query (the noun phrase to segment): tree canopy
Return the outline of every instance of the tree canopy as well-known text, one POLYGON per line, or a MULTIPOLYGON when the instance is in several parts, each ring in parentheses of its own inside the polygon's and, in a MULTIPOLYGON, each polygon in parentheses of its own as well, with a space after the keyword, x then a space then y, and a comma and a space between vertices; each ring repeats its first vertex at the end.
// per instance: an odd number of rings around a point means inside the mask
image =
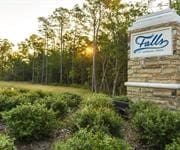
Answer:
MULTIPOLYGON (((38 17, 39 25, 39 34, 35 34, 33 33, 23 41, 19 42, 17 49, 14 49, 13 44, 7 39, 0 39, 0 79, 3 80, 26 81, 30 81, 34 83, 51 84, 49 83, 72 85, 80 85, 84 87, 91 88, 93 92, 102 91, 114 95, 126 93, 126 88, 124 87, 124 83, 127 79, 127 58, 129 46, 128 45, 128 28, 137 17, 142 15, 148 13, 148 2, 147 5, 138 3, 132 4, 123 3, 118 0, 85 0, 82 8, 76 4, 72 10, 60 7, 55 9, 48 17, 38 17)), ((173 1, 172 6, 180 13, 179 5, 178 1, 173 1)))

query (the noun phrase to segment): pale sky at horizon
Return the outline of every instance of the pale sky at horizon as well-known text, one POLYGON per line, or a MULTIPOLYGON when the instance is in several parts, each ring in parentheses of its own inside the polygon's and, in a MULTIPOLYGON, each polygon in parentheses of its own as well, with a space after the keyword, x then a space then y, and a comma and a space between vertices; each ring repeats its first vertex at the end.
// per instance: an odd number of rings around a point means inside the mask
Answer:
POLYGON ((15 44, 16 44, 21 41, 25 40, 25 38, 28 38, 31 34, 36 33, 37 33, 38 27, 38 20, 37 18, 41 16, 47 17, 56 9, 54 8, 63 7, 72 8, 77 2, 79 5, 82 0, 0 0, 0 39, 8 38, 6 39, 8 39, 15 44))
MULTIPOLYGON (((37 33, 38 27, 38 22, 37 18, 41 16, 47 17, 49 15, 56 9, 54 8, 62 7, 71 8, 76 4, 82 4, 84 0, 0 0, 0 39, 1 39, 7 38, 8 39, 15 44, 24 40, 29 37, 32 33, 37 33)), ((128 0, 129 1, 135 1, 133 0, 128 0)), ((164 0, 160 0, 158 1, 162 1, 164 0)), ((163 1, 167 1, 169 0, 165 0, 163 1)), ((124 1, 128 1, 126 0, 124 0, 124 1)))

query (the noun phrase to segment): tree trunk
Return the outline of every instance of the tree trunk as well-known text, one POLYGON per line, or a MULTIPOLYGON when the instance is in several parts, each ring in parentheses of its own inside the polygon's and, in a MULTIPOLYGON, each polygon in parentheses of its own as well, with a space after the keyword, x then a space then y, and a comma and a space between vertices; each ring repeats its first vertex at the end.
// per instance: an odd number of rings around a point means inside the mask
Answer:
POLYGON ((32 69, 32 83, 34 83, 35 70, 35 61, 34 63, 35 59, 35 53, 34 51, 33 56, 32 69))
POLYGON ((63 62, 62 58, 63 48, 63 26, 61 23, 60 32, 60 45, 61 43, 60 48, 60 80, 59 78, 60 82, 60 83, 64 82, 62 81, 63 77, 63 67, 62 62, 63 62))
POLYGON ((96 77, 96 58, 97 44, 98 34, 100 26, 102 15, 102 8, 100 3, 99 8, 99 15, 98 19, 94 14, 93 21, 93 61, 92 76, 92 90, 93 92, 97 92, 97 88, 96 77))
POLYGON ((45 59, 45 55, 43 51, 42 61, 42 65, 41 76, 41 84, 45 83, 44 82, 44 67, 45 59))
POLYGON ((48 82, 48 37, 46 37, 46 48, 45 61, 45 84, 49 83, 48 82))
POLYGON ((110 93, 110 89, 109 84, 107 78, 105 78, 106 91, 107 91, 109 95, 110 93))
POLYGON ((25 68, 23 63, 23 81, 25 81, 25 68))
POLYGON ((104 89, 103 88, 104 83, 107 69, 106 65, 107 67, 106 62, 106 58, 105 58, 102 65, 102 77, 100 86, 100 90, 104 89))
POLYGON ((73 42, 72 55, 72 63, 71 64, 72 66, 71 67, 72 75, 71 80, 73 85, 74 81, 74 64, 75 50, 75 38, 74 36, 73 42))
POLYGON ((115 63, 116 72, 113 84, 112 96, 114 96, 116 91, 117 82, 119 74, 119 70, 118 67, 119 69, 118 64, 118 59, 116 57, 116 65, 115 63))
POLYGON ((92 74, 92 92, 97 92, 96 81, 96 42, 94 38, 93 45, 93 61, 92 74))

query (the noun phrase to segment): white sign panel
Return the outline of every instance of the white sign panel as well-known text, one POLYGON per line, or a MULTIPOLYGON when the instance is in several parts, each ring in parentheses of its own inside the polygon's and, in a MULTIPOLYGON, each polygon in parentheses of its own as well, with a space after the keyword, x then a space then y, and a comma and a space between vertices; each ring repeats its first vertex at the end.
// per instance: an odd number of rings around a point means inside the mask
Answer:
POLYGON ((167 27, 169 28, 162 28, 154 30, 150 30, 145 32, 142 32, 131 34, 131 55, 130 53, 131 58, 138 57, 149 57, 158 56, 169 55, 173 55, 172 44, 172 31, 171 27, 167 27))

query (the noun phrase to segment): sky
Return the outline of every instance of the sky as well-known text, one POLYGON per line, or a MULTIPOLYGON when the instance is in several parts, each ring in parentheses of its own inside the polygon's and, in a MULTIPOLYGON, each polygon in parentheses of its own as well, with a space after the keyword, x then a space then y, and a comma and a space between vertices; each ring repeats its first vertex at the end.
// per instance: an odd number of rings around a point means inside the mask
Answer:
POLYGON ((24 40, 24 39, 29 37, 32 33, 37 33, 38 27, 38 17, 42 16, 46 17, 54 11, 54 9, 62 6, 64 7, 71 8, 77 3, 81 4, 83 0, 0 0, 0 37, 1 39, 6 38, 13 42, 15 45, 19 42, 24 40))
MULTIPOLYGON (((42 16, 46 17, 53 12, 55 8, 62 7, 71 8, 76 4, 82 4, 84 0, 0 0, 0 39, 6 38, 16 45, 18 42, 22 41, 26 38, 27 38, 33 33, 37 33, 38 27, 38 17, 42 16)), ((123 0, 126 1, 138 1, 136 0, 123 0)), ((159 0, 159 2, 162 1, 167 1, 165 0, 159 0)))

